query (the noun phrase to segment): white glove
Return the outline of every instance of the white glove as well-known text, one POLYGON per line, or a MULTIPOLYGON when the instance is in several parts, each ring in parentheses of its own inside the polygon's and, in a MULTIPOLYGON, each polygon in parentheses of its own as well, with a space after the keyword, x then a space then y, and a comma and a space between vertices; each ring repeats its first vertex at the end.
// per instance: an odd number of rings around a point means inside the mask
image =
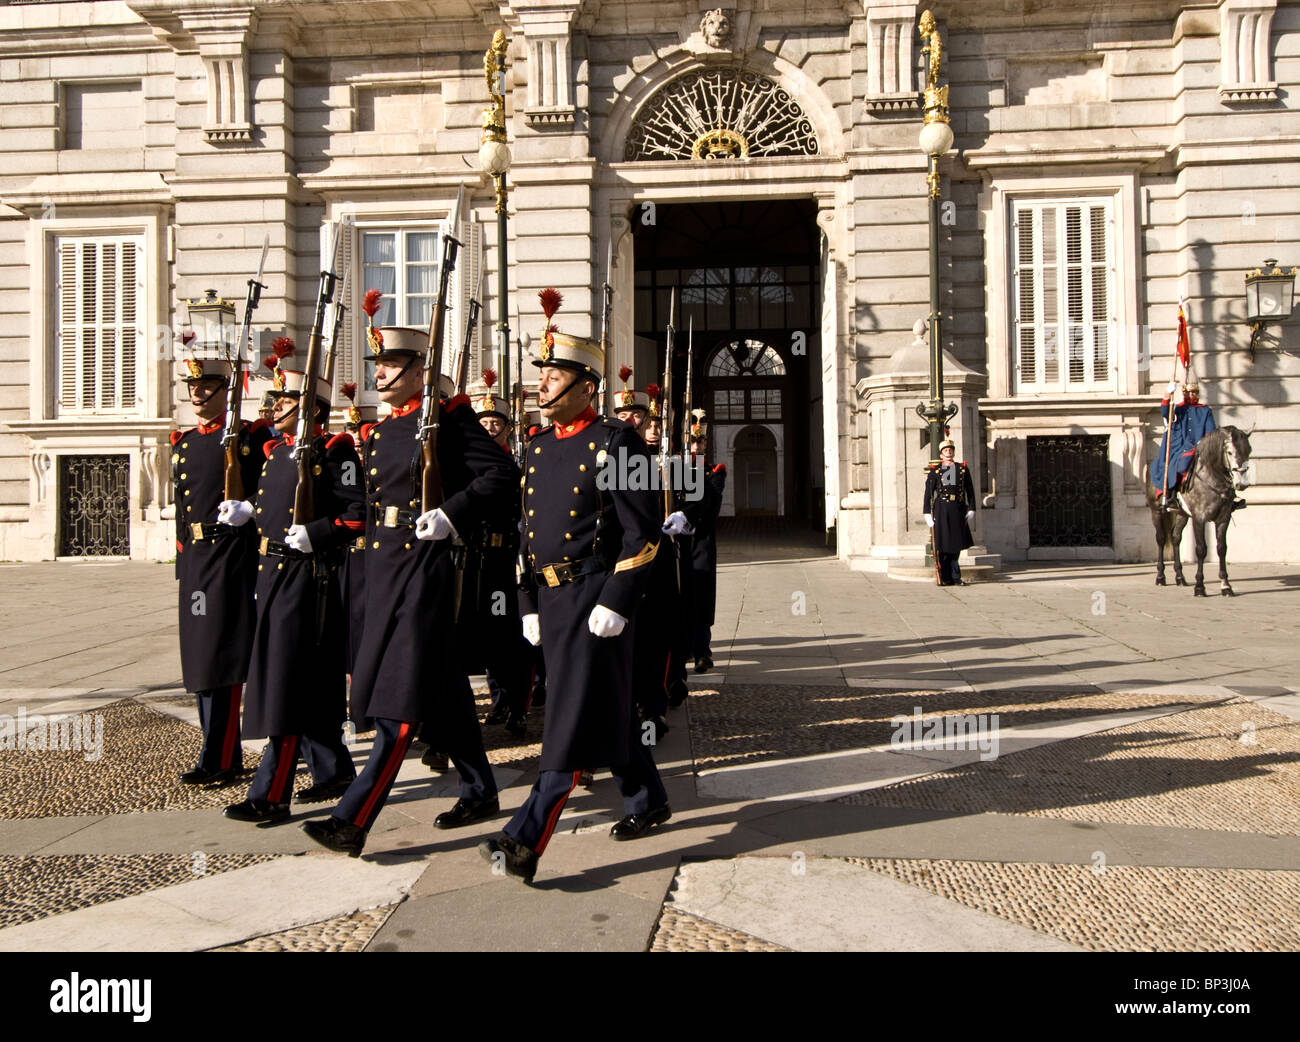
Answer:
POLYGON ((539 614, 532 613, 522 616, 522 631, 525 638, 531 645, 535 647, 540 646, 541 642, 540 623, 539 614))
POLYGON ((968 523, 973 520, 975 516, 975 512, 973 510, 969 510, 966 514, 966 519, 968 523))
POLYGON ((1171 380, 1167 387, 1167 392, 1166 396, 1172 398, 1178 387, 1177 381, 1171 380))
POLYGON ((598 603, 593 609, 589 617, 588 626, 591 633, 598 637, 617 637, 624 629, 629 620, 598 603))
POLYGON ((254 508, 250 502, 239 500, 223 500, 219 505, 216 522, 236 527, 241 526, 251 520, 254 514, 254 508))
POLYGON ((417 519, 416 528, 416 536, 418 540, 435 541, 458 535, 450 520, 440 507, 434 510, 423 514, 417 519))
POLYGON ((305 527, 294 523, 289 529, 285 538, 285 546, 305 554, 311 554, 313 549, 310 538, 305 527))
POLYGON ((694 529, 682 511, 678 511, 670 514, 661 527, 661 531, 666 534, 672 536, 684 534, 693 534, 694 529))
POLYGON ((933 528, 934 526, 934 520, 932 514, 927 513, 923 516, 928 527, 933 528))

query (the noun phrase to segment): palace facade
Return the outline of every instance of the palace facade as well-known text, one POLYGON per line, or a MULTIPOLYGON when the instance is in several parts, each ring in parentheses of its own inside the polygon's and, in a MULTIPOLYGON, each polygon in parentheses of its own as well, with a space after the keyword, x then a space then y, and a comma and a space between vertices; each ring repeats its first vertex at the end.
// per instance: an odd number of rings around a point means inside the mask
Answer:
POLYGON ((365 411, 378 407, 363 365, 365 288, 385 290, 382 324, 427 325, 442 247, 463 188, 449 346, 470 343, 470 385, 496 358, 499 323, 506 318, 515 366, 536 356, 542 323, 536 292, 553 285, 565 295, 557 327, 580 336, 601 334, 602 282, 611 283, 613 369, 631 364, 636 387, 659 381, 672 298, 679 352, 691 343, 693 402, 709 412, 710 457, 729 466, 725 514, 782 516, 822 527, 851 567, 878 571, 917 565, 927 537, 920 502, 928 450, 916 405, 928 398, 929 239, 926 158, 918 144, 926 63, 916 25, 927 6, 938 20, 955 146, 941 161, 939 278, 945 397, 959 406, 950 426, 982 499, 975 533, 989 559, 1148 560, 1154 553, 1142 477, 1160 442, 1159 402, 1173 369, 1178 300, 1186 300, 1194 372, 1219 422, 1253 429, 1254 482, 1231 538, 1234 560, 1296 560, 1288 524, 1299 501, 1300 318, 1268 327, 1251 357, 1242 277, 1274 257, 1287 269, 1300 261, 1300 3, 1289 0, 1024 0, 948 6, 863 0, 655 0, 130 0, 0 6, 0 559, 109 556, 167 560, 173 554, 170 430, 192 418, 175 367, 192 300, 211 289, 243 310, 244 287, 269 239, 253 370, 281 334, 307 345, 320 266, 338 241, 347 310, 335 352, 336 386, 355 379, 365 411), (483 56, 497 29, 507 34, 508 304, 496 292, 501 255, 492 179, 477 169, 483 112, 490 103, 483 56), (467 331, 468 300, 477 294, 484 311, 467 331))

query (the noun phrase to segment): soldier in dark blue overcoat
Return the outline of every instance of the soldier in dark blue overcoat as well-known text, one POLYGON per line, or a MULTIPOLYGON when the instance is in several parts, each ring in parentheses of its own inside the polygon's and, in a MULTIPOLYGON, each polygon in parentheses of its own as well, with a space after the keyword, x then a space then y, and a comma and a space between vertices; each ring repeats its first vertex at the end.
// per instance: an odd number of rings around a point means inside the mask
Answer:
MULTIPOLYGON (((1199 385, 1194 382, 1187 384, 1185 398, 1181 396, 1174 408, 1173 416, 1151 468, 1152 485, 1161 494, 1178 487, 1191 464, 1197 443, 1207 434, 1217 429, 1212 409, 1199 401, 1199 385), (1166 481, 1166 457, 1171 480, 1166 481)), ((1168 420, 1171 400, 1177 392, 1177 382, 1171 382, 1161 406, 1162 419, 1168 420)))
MULTIPOLYGON (((439 829, 468 825, 498 812, 497 787, 484 748, 463 654, 454 623, 457 581, 451 541, 471 532, 490 515, 508 511, 519 490, 510 459, 482 429, 466 396, 453 397, 442 403, 436 453, 444 499, 440 507, 421 514, 419 426, 427 332, 391 326, 370 333, 379 396, 392 407, 388 418, 363 430, 363 468, 366 479, 365 620, 352 674, 351 713, 359 728, 376 728, 375 742, 365 767, 328 818, 303 825, 309 836, 328 848, 358 856, 422 721, 426 724, 431 746, 446 752, 459 773, 461 785, 458 803, 434 820, 439 829)), ((452 390, 450 381, 442 377, 444 394, 452 390)))
POLYGON ((599 417, 592 404, 603 370, 603 352, 598 344, 547 329, 542 342, 538 395, 543 414, 552 424, 533 437, 526 454, 521 599, 525 636, 543 648, 547 661, 548 688, 539 776, 526 801, 499 836, 480 845, 481 854, 508 873, 531 881, 569 795, 584 769, 609 765, 623 795, 625 816, 610 830, 614 839, 634 839, 669 819, 671 812, 652 754, 653 729, 638 725, 633 708, 631 673, 636 609, 660 545, 661 502, 646 480, 653 466, 643 441, 625 422, 599 417))
MULTIPOLYGON (((198 765, 179 777, 183 784, 230 784, 242 766, 240 707, 253 636, 257 541, 253 527, 219 522, 224 495, 226 462, 223 441, 231 364, 216 359, 185 359, 183 373, 198 425, 171 435, 176 523, 176 576, 179 581, 179 634, 183 678, 186 688, 196 695, 203 739, 198 765)), ((242 482, 247 491, 255 490, 264 457, 263 446, 272 436, 265 421, 239 423, 238 449, 242 482)))

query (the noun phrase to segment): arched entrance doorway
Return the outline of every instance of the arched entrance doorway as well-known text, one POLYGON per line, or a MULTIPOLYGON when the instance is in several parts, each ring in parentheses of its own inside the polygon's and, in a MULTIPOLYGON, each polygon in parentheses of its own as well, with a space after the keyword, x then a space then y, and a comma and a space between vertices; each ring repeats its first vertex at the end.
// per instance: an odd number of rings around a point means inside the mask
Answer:
POLYGON ((725 463, 733 476, 724 497, 722 516, 748 512, 806 520, 820 519, 825 468, 820 446, 810 435, 821 426, 820 338, 821 314, 819 263, 820 237, 811 200, 774 200, 754 203, 718 202, 657 207, 655 223, 635 225, 635 263, 636 385, 662 381, 665 335, 672 300, 676 299, 673 385, 676 416, 683 404, 688 339, 692 348, 692 402, 708 412, 710 461, 725 463), (749 448, 764 452, 762 467, 752 458, 754 487, 764 490, 758 500, 738 495, 735 453, 739 433, 756 425, 770 440, 749 448))
POLYGON ((770 429, 758 424, 741 428, 735 435, 732 452, 735 478, 735 515, 740 517, 753 516, 778 516, 781 512, 781 504, 777 439, 770 429))

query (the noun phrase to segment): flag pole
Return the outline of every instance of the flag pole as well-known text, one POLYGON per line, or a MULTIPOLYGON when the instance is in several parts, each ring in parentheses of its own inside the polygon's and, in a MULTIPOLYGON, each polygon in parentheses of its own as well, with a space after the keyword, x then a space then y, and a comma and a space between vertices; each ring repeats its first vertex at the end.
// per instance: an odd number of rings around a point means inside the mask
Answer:
MULTIPOLYGON (((1178 362, 1183 361, 1185 378, 1189 365, 1189 348, 1184 305, 1184 299, 1180 295, 1178 309, 1178 341, 1173 360, 1173 370, 1170 382, 1177 383, 1178 362)), ((1169 479, 1168 470, 1171 445, 1171 434, 1174 411, 1176 407, 1171 392, 1166 416, 1164 442, 1165 452, 1162 486, 1163 508, 1168 506, 1169 479)))

